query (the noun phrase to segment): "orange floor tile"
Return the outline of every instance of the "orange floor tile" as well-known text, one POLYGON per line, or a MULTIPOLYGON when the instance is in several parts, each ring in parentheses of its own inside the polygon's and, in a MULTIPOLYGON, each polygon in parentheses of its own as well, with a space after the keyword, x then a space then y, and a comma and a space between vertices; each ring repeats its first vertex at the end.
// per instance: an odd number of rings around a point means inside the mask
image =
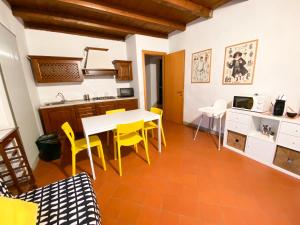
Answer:
MULTIPOLYGON (((157 142, 153 140, 150 146, 150 152, 151 166, 146 163, 143 148, 139 146, 139 156, 131 149, 125 149, 122 153, 123 177, 119 177, 117 170, 117 161, 113 161, 110 151, 106 150, 107 172, 103 171, 100 161, 94 154, 95 168, 97 177, 93 184, 100 207, 104 225, 116 224, 121 225, 300 225, 300 180, 288 176, 247 158, 232 152, 224 148, 219 152, 216 147, 217 138, 207 133, 200 132, 196 141, 193 141, 193 129, 171 123, 166 123, 165 128, 167 144, 167 148, 163 148, 163 152, 159 154, 155 146, 157 142)), ((70 176, 71 172, 71 165, 62 169, 57 162, 48 163, 40 161, 35 171, 35 176, 39 186, 70 176)), ((84 159, 78 162, 77 171, 86 171, 90 174, 90 168, 88 159, 84 159)), ((102 140, 104 146, 106 141, 102 140)))

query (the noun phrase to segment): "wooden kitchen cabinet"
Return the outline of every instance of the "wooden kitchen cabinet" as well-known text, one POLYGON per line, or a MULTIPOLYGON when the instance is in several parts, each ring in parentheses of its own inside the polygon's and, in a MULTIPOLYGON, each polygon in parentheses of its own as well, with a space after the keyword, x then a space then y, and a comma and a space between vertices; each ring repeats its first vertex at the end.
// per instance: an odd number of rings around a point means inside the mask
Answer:
POLYGON ((69 122, 69 123, 74 130, 77 130, 77 123, 76 114, 74 109, 73 106, 65 106, 61 107, 57 107, 51 108, 40 109, 40 114, 43 127, 44 131, 45 134, 54 133, 62 133, 61 126, 64 122, 69 122))
POLYGON ((83 82, 83 76, 80 64, 83 58, 66 57, 40 56, 28 56, 31 62, 32 70, 36 83, 50 83, 73 82, 83 82))
POLYGON ((105 102, 102 102, 94 104, 96 105, 96 114, 98 115, 102 115, 106 114, 106 111, 111 110, 113 110, 117 108, 116 106, 116 102, 114 101, 109 101, 105 102))
POLYGON ((129 81, 133 80, 132 69, 132 63, 131 61, 119 60, 114 60, 113 63, 115 67, 115 68, 118 72, 117 73, 116 79, 120 81, 129 81))
POLYGON ((83 132, 83 128, 81 118, 83 118, 88 117, 96 115, 96 113, 95 104, 79 104, 81 105, 76 105, 74 106, 75 110, 76 118, 76 124, 77 132, 83 132))
POLYGON ((138 108, 138 100, 136 99, 131 99, 127 100, 121 100, 116 102, 116 108, 125 108, 127 110, 133 110, 138 108))
POLYGON ((97 115, 103 115, 107 110, 111 110, 120 108, 124 108, 128 110, 138 109, 138 99, 125 99, 123 100, 107 101, 92 103, 80 104, 76 104, 71 106, 67 106, 53 107, 43 108, 39 110, 41 119, 43 126, 44 132, 45 134, 54 133, 58 133, 62 133, 61 126, 64 122, 69 122, 75 133, 82 133, 83 129, 82 125, 81 118, 97 115))

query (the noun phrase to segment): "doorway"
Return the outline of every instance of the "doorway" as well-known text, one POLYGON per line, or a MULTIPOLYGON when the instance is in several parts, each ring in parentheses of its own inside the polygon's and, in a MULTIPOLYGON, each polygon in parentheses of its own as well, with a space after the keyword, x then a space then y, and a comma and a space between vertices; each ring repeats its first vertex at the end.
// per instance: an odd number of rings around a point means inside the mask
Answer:
POLYGON ((177 123, 182 124, 183 122, 184 77, 185 65, 185 52, 184 50, 176 52, 169 54, 163 52, 159 52, 147 51, 143 50, 142 53, 143 64, 144 82, 144 95, 145 109, 148 110, 152 107, 158 107, 163 109, 164 113, 164 119, 177 123))
POLYGON ((162 56, 146 55, 145 56, 145 65, 146 85, 146 89, 147 97, 146 108, 148 111, 152 107, 156 107, 162 109, 163 109, 163 90, 162 75, 163 77, 162 68, 162 56))

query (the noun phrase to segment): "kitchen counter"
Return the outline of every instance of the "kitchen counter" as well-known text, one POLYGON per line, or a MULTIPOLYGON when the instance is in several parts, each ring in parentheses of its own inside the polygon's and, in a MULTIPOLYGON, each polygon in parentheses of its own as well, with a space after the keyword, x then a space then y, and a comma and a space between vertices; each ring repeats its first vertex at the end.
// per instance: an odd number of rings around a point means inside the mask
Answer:
POLYGON ((117 97, 113 99, 94 100, 67 100, 66 102, 62 103, 58 103, 54 102, 54 104, 48 105, 41 106, 39 109, 43 109, 52 108, 61 107, 77 105, 85 104, 89 104, 105 102, 113 101, 126 100, 137 99, 137 97, 117 97))

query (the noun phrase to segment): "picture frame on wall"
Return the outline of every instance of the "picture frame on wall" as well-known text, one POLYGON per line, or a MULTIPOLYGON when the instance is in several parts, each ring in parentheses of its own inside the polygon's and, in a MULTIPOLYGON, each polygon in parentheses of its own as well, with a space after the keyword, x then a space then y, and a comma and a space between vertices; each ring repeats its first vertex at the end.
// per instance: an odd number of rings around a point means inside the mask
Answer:
POLYGON ((205 50, 193 53, 192 55, 192 59, 191 78, 191 83, 210 83, 211 67, 212 49, 207 49, 205 50))
POLYGON ((250 41, 244 42, 238 44, 232 45, 225 48, 224 64, 223 73, 223 82, 222 80, 223 85, 252 85, 254 77, 255 69, 256 59, 258 44, 258 40, 254 40, 250 41))

